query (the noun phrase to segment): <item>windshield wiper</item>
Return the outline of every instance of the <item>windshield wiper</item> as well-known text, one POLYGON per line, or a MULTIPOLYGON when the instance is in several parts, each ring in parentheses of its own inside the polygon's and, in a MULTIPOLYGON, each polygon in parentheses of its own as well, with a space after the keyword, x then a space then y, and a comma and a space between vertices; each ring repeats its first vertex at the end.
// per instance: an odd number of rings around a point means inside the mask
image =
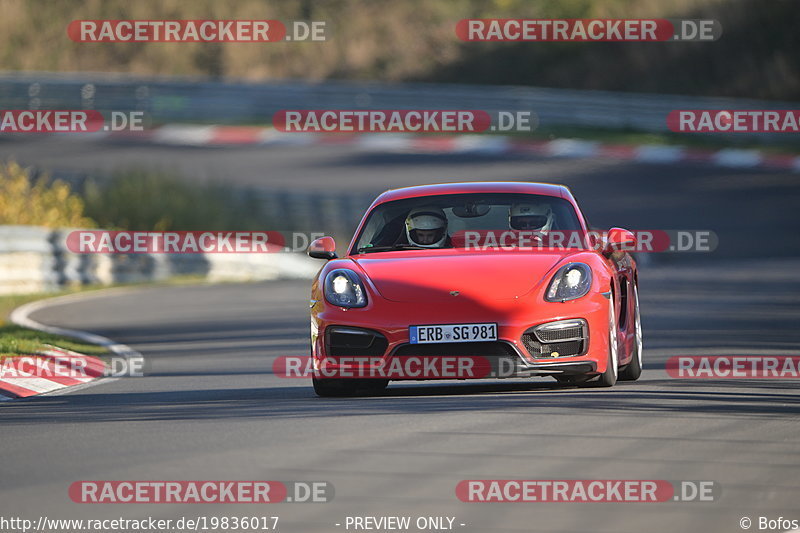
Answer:
POLYGON ((383 246, 376 246, 368 245, 357 249, 357 253, 367 253, 389 251, 403 250, 420 249, 426 249, 425 247, 408 244, 393 244, 395 245, 383 246))

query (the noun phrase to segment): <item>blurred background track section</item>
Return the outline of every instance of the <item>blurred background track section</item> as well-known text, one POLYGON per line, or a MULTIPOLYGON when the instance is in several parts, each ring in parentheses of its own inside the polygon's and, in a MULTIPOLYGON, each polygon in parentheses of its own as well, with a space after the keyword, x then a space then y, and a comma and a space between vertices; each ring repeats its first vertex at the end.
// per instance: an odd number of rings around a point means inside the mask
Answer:
MULTIPOLYGON (((792 109, 794 105, 788 101, 739 98, 570 89, 518 85, 513 86, 418 83, 390 83, 343 81, 310 82, 306 81, 226 82, 203 78, 145 77, 129 75, 88 73, 0 73, 0 109, 95 109, 107 115, 112 111, 144 111, 151 125, 180 122, 215 124, 269 124, 277 111, 311 109, 477 109, 492 114, 497 111, 530 111, 539 117, 539 130, 563 127, 664 133, 668 131, 666 117, 672 110, 695 109, 792 109)), ((734 141, 749 137, 778 141, 780 134, 740 134, 702 135, 734 141)))

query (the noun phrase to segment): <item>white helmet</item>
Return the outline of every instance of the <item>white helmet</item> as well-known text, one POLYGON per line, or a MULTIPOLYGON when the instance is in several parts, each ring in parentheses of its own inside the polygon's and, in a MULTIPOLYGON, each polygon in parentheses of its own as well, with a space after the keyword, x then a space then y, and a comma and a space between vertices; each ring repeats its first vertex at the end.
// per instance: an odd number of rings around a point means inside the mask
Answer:
POLYGON ((431 206, 413 208, 409 213, 405 221, 405 228, 406 234, 409 244, 427 248, 439 248, 444 246, 447 236, 447 219, 442 209, 431 206))
POLYGON ((549 231, 552 227, 554 220, 554 215, 551 207, 547 204, 512 204, 509 214, 509 227, 516 230, 529 230, 541 232, 549 231))

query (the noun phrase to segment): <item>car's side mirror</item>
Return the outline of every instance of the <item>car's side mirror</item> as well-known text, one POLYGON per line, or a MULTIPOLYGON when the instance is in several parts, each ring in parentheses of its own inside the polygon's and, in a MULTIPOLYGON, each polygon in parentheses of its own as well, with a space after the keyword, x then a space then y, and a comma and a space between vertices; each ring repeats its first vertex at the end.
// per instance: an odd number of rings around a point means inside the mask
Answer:
POLYGON ((329 236, 325 236, 312 241, 307 250, 308 255, 313 258, 329 260, 337 258, 336 249, 336 244, 333 238, 329 236))
POLYGON ((616 227, 609 229, 606 240, 605 252, 609 254, 618 251, 634 251, 636 244, 636 237, 631 231, 621 228, 616 227))

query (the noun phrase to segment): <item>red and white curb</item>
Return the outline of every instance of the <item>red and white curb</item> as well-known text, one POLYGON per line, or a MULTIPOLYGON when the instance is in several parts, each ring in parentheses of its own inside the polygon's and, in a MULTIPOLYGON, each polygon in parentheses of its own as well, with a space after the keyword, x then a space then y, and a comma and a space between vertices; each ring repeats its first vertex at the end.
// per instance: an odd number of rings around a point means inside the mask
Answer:
POLYGON ((298 132, 283 132, 270 128, 247 126, 207 126, 171 124, 140 132, 98 132, 90 134, 61 134, 74 138, 93 139, 108 138, 118 141, 144 142, 161 145, 182 146, 262 146, 279 145, 298 146, 339 144, 353 146, 372 151, 425 154, 486 154, 490 155, 529 154, 542 157, 579 158, 595 157, 616 160, 657 164, 698 163, 730 168, 767 168, 800 172, 800 155, 772 154, 760 151, 728 148, 716 150, 667 145, 640 145, 605 143, 575 139, 532 140, 495 135, 469 134, 442 136, 385 133, 337 134, 298 132))
POLYGON ((0 401, 48 393, 69 387, 85 384, 103 376, 106 364, 99 358, 53 347, 44 351, 3 360, 0 364, 0 401), (35 365, 37 369, 51 369, 44 372, 31 371, 32 361, 36 357, 44 360, 41 364, 35 365))
MULTIPOLYGON (((51 349, 43 353, 47 357, 52 357, 54 361, 78 357, 82 359, 80 365, 86 369, 86 377, 54 378, 14 378, 0 379, 0 401, 41 394, 54 395, 63 394, 98 384, 117 380, 119 377, 104 377, 105 364, 97 358, 59 349, 51 349)), ((128 346, 89 332, 46 325, 31 319, 30 315, 38 311, 49 307, 98 298, 113 294, 127 293, 133 290, 128 288, 117 288, 63 296, 31 302, 14 309, 9 318, 12 323, 22 327, 75 338, 91 344, 103 346, 116 356, 143 367, 143 356, 137 351, 128 346)))

